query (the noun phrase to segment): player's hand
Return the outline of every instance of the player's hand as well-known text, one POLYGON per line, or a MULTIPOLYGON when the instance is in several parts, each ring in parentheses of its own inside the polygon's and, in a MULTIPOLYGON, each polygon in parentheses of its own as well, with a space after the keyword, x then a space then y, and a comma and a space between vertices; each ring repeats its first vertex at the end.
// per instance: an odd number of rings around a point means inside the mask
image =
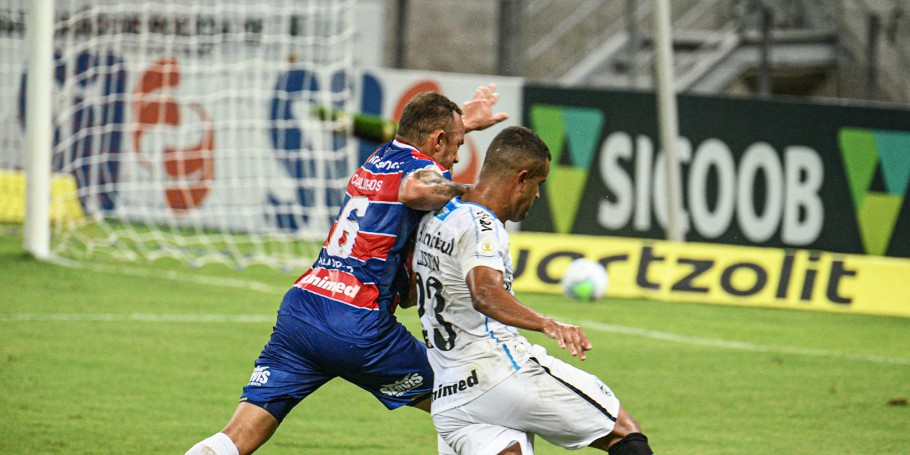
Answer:
POLYGON ((557 340, 560 347, 568 350, 572 356, 578 356, 580 360, 585 360, 586 356, 583 352, 592 349, 592 345, 581 327, 563 323, 550 319, 549 323, 544 326, 543 333, 550 338, 557 340))
POLYGON ((398 306, 399 308, 403 308, 405 309, 410 308, 416 305, 418 296, 418 292, 416 286, 416 282, 414 278, 413 273, 410 273, 410 277, 407 296, 401 294, 398 306))
POLYGON ((462 107, 463 114, 462 118, 466 132, 482 130, 502 121, 506 120, 509 116, 504 112, 493 114, 492 109, 493 105, 498 101, 500 94, 495 92, 495 84, 491 83, 486 86, 480 86, 476 91, 473 99, 464 103, 462 107))

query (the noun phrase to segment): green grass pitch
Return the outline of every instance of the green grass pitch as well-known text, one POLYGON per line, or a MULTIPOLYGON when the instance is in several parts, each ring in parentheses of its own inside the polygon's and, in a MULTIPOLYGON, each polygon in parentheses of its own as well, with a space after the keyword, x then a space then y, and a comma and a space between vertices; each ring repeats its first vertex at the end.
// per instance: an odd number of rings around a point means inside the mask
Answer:
MULTIPOLYGON (((75 267, 36 262, 22 253, 20 228, 6 226, 0 236, 0 454, 180 453, 221 428, 233 412, 240 390, 251 374, 253 362, 269 335, 280 297, 296 276, 255 269, 239 272, 218 267, 190 270, 176 264, 155 263, 147 265, 83 264, 75 267)), ((550 316, 583 325, 595 346, 585 362, 569 360, 605 380, 639 421, 658 454, 823 454, 908 453, 910 432, 910 319, 613 299, 591 304, 574 303, 557 296, 519 294, 520 299, 550 316)), ((429 454, 435 451, 435 434, 429 416, 412 408, 388 412, 373 397, 338 379, 300 404, 259 454, 429 454)), ((532 333, 527 336, 565 359, 571 358, 552 342, 532 333)), ((401 310, 398 317, 414 331, 419 326, 414 310, 401 310)), ((564 453, 561 449, 538 440, 538 454, 564 453)))

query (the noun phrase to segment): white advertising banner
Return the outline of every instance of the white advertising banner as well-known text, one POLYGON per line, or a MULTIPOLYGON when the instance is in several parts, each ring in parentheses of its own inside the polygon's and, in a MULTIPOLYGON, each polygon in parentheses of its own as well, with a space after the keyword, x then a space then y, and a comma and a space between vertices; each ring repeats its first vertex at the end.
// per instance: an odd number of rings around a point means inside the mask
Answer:
MULTIPOLYGON (((302 64, 293 44, 282 45, 236 27, 237 41, 210 46, 206 35, 165 34, 143 44, 124 42, 77 49, 56 56, 54 85, 55 127, 53 171, 73 176, 84 212, 136 222, 162 223, 246 232, 297 231, 323 235, 340 206, 347 177, 378 144, 367 144, 335 132, 330 122, 321 121, 313 111, 313 106, 329 106, 397 120, 405 103, 416 93, 435 89, 459 104, 470 99, 479 85, 495 83, 502 96, 494 109, 509 113, 510 119, 490 129, 468 134, 453 173, 458 181, 473 182, 487 146, 498 131, 521 120, 522 79, 372 68, 361 69, 302 64)), ((7 37, 0 69, 0 168, 17 171, 24 167, 23 115, 28 103, 23 94, 26 59, 22 36, 7 37)), ((258 22, 263 28, 272 28, 268 19, 258 22)), ((124 35, 106 35, 92 39, 103 40, 124 35)), ((291 27, 280 21, 274 27, 291 27)))

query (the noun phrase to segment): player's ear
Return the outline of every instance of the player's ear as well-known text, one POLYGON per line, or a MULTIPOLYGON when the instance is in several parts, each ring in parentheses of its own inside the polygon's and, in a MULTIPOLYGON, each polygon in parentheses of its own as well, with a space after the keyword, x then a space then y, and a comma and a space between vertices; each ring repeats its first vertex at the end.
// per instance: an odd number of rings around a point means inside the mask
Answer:
POLYGON ((518 181, 522 183, 523 183, 527 182, 530 177, 531 179, 531 171, 530 171, 526 169, 521 169, 523 170, 518 171, 518 181))
POLYGON ((445 130, 441 129, 437 129, 439 130, 434 131, 431 136, 432 140, 432 144, 435 150, 441 150, 445 148, 446 135, 445 130))
POLYGON ((527 184, 530 179, 531 175, 530 171, 528 170, 522 170, 517 173, 517 180, 519 184, 523 186, 523 185, 527 184))

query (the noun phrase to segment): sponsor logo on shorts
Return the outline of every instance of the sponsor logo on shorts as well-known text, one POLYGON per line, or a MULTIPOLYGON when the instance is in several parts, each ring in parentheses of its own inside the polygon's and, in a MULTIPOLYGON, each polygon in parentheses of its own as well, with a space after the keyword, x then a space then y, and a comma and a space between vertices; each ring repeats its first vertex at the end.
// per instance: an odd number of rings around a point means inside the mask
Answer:
POLYGON ((606 396, 613 396, 612 390, 604 383, 598 378, 595 378, 595 383, 606 396))
POLYGON ((396 397, 402 396, 407 392, 423 384, 423 377, 418 373, 411 373, 395 383, 383 385, 380 388, 380 392, 386 395, 396 397))
POLYGON ((478 384, 479 383, 476 371, 476 369, 471 371, 470 376, 455 383, 444 385, 440 385, 433 393, 433 400, 448 396, 453 395, 466 390, 478 384))
POLYGON ((265 385, 268 381, 270 375, 270 371, 268 371, 268 366, 255 367, 255 368, 251 376, 249 383, 250 386, 260 386, 265 385))

